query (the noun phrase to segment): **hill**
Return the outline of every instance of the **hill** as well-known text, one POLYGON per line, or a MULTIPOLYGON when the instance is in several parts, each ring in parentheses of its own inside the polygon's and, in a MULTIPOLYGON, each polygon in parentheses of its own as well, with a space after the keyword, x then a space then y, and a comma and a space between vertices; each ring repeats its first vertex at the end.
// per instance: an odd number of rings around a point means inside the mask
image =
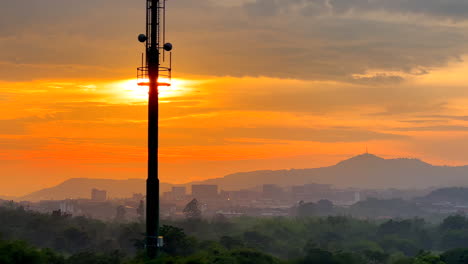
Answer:
POLYGON ((441 166, 434 166, 417 159, 386 159, 370 154, 362 154, 346 160, 342 161, 335 165, 327 167, 307 169, 275 170, 268 170, 236 173, 228 175, 222 178, 211 179, 199 182, 203 184, 216 184, 220 186, 220 189, 229 190, 233 190, 245 188, 249 188, 267 183, 271 183, 286 186, 297 185, 311 183, 333 184, 338 187, 349 187, 379 189, 383 188, 420 189, 432 187, 453 186, 468 185, 468 166, 453 167, 441 166))
MULTIPOLYGON (((16 199, 17 200, 37 201, 42 200, 60 200, 70 198, 90 198, 91 194, 91 189, 96 188, 106 190, 108 197, 113 198, 131 197, 135 193, 145 193, 145 185, 146 181, 142 179, 115 180, 111 179, 100 179, 78 178, 73 178, 53 187, 40 190, 16 199)), ((161 183, 161 189, 166 190, 170 188, 168 184, 161 183)))
POLYGON ((16 200, 17 198, 18 197, 12 196, 4 196, 0 195, 0 200, 16 200))
MULTIPOLYGON (((266 170, 234 173, 223 177, 184 184, 189 192, 191 184, 215 184, 224 190, 232 190, 247 189, 270 183, 285 186, 299 185, 311 183, 331 184, 341 188, 351 187, 373 189, 397 188, 402 189, 423 189, 433 187, 468 186, 468 166, 453 167, 443 166, 434 166, 417 159, 386 159, 370 154, 362 154, 340 162, 335 165, 327 167, 306 169, 276 170, 266 170)), ((21 200, 29 200, 34 201, 52 199, 79 198, 89 198, 91 188, 106 189, 110 197, 129 197, 134 193, 145 193, 145 180, 141 179, 116 180, 104 179, 92 179, 78 178, 68 180, 54 187, 41 190, 19 198, 21 200)), ((161 192, 169 190, 173 185, 161 182, 161 192)))
POLYGON ((447 188, 443 188, 434 190, 425 196, 414 199, 419 202, 436 203, 449 203, 459 205, 468 205, 468 188, 464 187, 451 187, 447 188))

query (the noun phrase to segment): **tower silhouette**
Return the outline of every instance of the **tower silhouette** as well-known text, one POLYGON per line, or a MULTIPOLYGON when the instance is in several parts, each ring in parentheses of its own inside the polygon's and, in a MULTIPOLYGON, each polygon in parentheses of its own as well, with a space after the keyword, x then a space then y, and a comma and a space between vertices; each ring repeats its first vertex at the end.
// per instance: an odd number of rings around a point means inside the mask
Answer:
POLYGON ((150 258, 155 258, 158 253, 158 248, 162 246, 164 240, 159 235, 158 231, 159 227, 159 178, 158 174, 159 112, 159 86, 170 86, 172 57, 172 44, 165 42, 165 0, 147 0, 146 9, 146 34, 141 34, 137 37, 140 42, 145 43, 145 56, 142 56, 142 66, 137 69, 137 73, 138 85, 145 86, 149 86, 148 115, 148 168, 146 204, 146 247, 147 253, 150 258), (169 61, 165 67, 165 52, 169 52, 169 61), (167 82, 160 82, 160 78, 166 78, 167 82))

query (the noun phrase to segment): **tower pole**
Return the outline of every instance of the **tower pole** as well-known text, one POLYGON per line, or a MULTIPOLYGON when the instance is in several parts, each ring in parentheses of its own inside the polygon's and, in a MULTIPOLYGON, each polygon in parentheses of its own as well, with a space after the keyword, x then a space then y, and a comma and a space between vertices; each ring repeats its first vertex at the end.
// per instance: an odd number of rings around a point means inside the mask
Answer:
POLYGON ((172 47, 172 43, 162 43, 165 39, 165 0, 146 0, 146 34, 139 34, 138 39, 141 43, 145 43, 146 60, 143 59, 143 65, 137 68, 137 73, 138 85, 145 86, 149 86, 148 111, 148 172, 146 186, 146 248, 148 257, 152 259, 156 258, 158 254, 158 248, 162 246, 163 241, 158 232, 160 215, 159 192, 158 161, 159 123, 159 86, 170 86, 171 74, 172 70, 171 65, 172 60, 164 64, 164 56, 162 62, 160 59, 161 52, 169 52, 172 59, 171 53, 172 47), (168 79, 168 82, 159 82, 159 77, 168 79))
POLYGON ((159 93, 158 89, 159 69, 159 19, 159 12, 160 0, 148 0, 147 5, 147 25, 148 29, 147 55, 149 86, 148 117, 148 167, 147 190, 147 207, 146 222, 147 244, 147 253, 149 258, 155 258, 158 253, 158 240, 159 218, 159 188, 158 165, 158 139, 159 129, 158 125, 159 119, 159 93))

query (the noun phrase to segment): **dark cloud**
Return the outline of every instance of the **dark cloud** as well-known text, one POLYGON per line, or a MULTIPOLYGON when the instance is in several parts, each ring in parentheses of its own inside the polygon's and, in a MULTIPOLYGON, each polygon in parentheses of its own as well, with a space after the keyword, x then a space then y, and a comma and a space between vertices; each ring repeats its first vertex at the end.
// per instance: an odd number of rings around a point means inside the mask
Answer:
MULTIPOLYGON (((180 144, 183 145, 200 145, 198 144, 219 145, 230 144, 237 139, 243 138, 248 139, 253 142, 263 142, 260 140, 273 140, 276 144, 278 140, 293 141, 328 142, 326 143, 339 142, 359 142, 371 140, 399 140, 409 138, 406 136, 388 133, 385 133, 350 127, 319 129, 300 127, 279 127, 261 127, 253 128, 237 127, 217 129, 213 128, 162 128, 160 132, 175 135, 184 135, 183 131, 190 131, 190 136, 185 138, 181 137, 175 140, 165 139, 163 145, 171 146, 180 144)), ((267 145, 268 141, 263 143, 267 145)))
POLYGON ((356 83, 360 83, 377 85, 382 84, 397 84, 405 80, 404 79, 404 78, 400 76, 395 75, 383 74, 378 74, 374 76, 370 76, 358 77, 354 78, 356 83))
POLYGON ((32 116, 30 117, 12 119, 0 120, 0 135, 23 135, 28 134, 28 132, 27 125, 31 123, 42 122, 46 122, 52 119, 50 117, 46 117, 42 118, 40 117, 32 116))
MULTIPOLYGON (((380 20, 363 16, 359 12, 384 10, 393 13, 436 15, 457 18, 464 17, 467 3, 456 0, 439 1, 433 0, 378 0, 374 1, 348 0, 327 1, 323 0, 259 0, 236 6, 228 6, 212 1, 205 0, 199 1, 180 0, 168 2, 168 40, 175 43, 174 58, 176 72, 207 75, 256 76, 308 79, 328 79, 352 81, 351 75, 364 73, 368 70, 401 71, 410 74, 421 74, 433 67, 442 66, 468 52, 465 29, 435 23, 393 22, 391 18, 380 20), (341 15, 351 11, 358 14, 352 16, 341 15)), ((0 52, 0 78, 6 80, 64 77, 68 78, 133 76, 142 47, 135 39, 136 35, 144 30, 144 1, 104 0, 97 1, 53 0, 23 0, 19 1, 1 1, 0 6, 0 50, 8 52, 0 52)), ((399 76, 378 76, 364 81, 398 81, 399 76)))
POLYGON ((434 16, 440 18, 445 18, 456 21, 468 18, 468 2, 461 0, 371 0, 373 1, 365 0, 300 0, 257 0, 252 2, 249 2, 243 6, 251 13, 255 15, 275 15, 279 13, 297 13, 308 16, 324 14, 328 12, 332 12, 336 14, 383 11, 391 13, 408 14, 420 14, 428 16, 434 16))
POLYGON ((383 112, 378 112, 369 115, 372 116, 378 116, 382 117, 396 115, 406 115, 410 114, 415 115, 423 113, 433 113, 442 112, 447 109, 447 102, 441 102, 436 99, 429 100, 427 99, 416 101, 416 98, 407 97, 402 100, 391 100, 383 105, 387 111, 383 112))
MULTIPOLYGON (((446 18, 454 20, 468 19, 468 2, 464 0, 384 0, 330 0, 329 3, 332 8, 335 12, 343 13, 353 11, 384 11, 402 13, 413 13, 446 18)), ((312 0, 306 2, 317 2, 312 0)))
POLYGON ((425 126, 423 127, 412 127, 396 128, 393 130, 402 131, 447 131, 468 131, 468 127, 466 126, 425 126))
MULTIPOLYGON (((0 149, 1 149, 5 151, 12 150, 30 150, 39 149, 46 145, 50 143, 50 139, 46 138, 42 138, 30 136, 23 136, 25 137, 17 138, 1 138, 0 136, 0 149)), ((3 156, 0 160, 4 158, 3 156)), ((8 157, 5 157, 7 159, 8 161, 8 157)))
POLYGON ((429 115, 425 116, 421 116, 419 117, 426 118, 435 118, 447 120, 453 120, 468 121, 468 116, 449 115, 448 115, 429 115))
MULTIPOLYGON (((433 123, 439 123, 442 121, 439 119, 414 119, 412 120, 400 120, 399 122, 405 123, 416 124, 433 123)), ((445 121, 444 119, 443 121, 445 121)))

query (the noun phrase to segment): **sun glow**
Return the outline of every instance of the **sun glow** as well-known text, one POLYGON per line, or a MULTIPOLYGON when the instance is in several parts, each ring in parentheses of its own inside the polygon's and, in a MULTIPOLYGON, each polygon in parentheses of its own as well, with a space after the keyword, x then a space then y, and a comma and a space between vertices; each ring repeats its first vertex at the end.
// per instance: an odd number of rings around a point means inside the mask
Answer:
MULTIPOLYGON (((121 92, 121 95, 127 99, 134 101, 146 101, 148 98, 148 86, 139 86, 138 83, 142 81, 134 79, 118 82, 118 87, 121 92)), ((170 83, 172 86, 159 86, 159 94, 160 98, 169 98, 182 96, 189 91, 189 86, 190 81, 179 79, 174 79, 170 80, 162 78, 158 82, 165 83, 170 83)))

